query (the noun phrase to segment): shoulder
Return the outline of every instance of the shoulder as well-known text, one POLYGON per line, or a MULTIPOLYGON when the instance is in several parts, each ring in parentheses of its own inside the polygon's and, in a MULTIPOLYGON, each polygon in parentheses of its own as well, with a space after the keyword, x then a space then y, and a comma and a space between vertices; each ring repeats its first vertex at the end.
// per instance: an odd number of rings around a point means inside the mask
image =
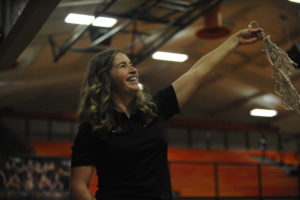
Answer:
POLYGON ((176 100, 176 96, 175 91, 172 85, 170 85, 166 87, 157 91, 157 92, 153 94, 152 98, 155 103, 159 103, 158 104, 167 99, 173 98, 173 99, 175 98, 176 100))
POLYGON ((74 141, 74 145, 80 145, 85 144, 89 142, 92 136, 92 130, 93 128, 91 123, 87 122, 83 122, 79 124, 78 131, 75 137, 74 141))
POLYGON ((84 166, 89 165, 93 165, 94 161, 93 154, 93 141, 92 126, 89 122, 84 122, 79 125, 78 131, 73 143, 72 150, 71 163, 71 167, 84 166))
POLYGON ((88 130, 92 128, 92 124, 90 122, 86 121, 82 122, 79 124, 79 130, 88 130))
POLYGON ((178 104, 177 98, 175 92, 175 91, 172 85, 170 85, 156 92, 153 96, 153 102, 157 105, 159 114, 163 116, 164 120, 168 120, 169 119, 175 114, 180 113, 180 110, 178 104))

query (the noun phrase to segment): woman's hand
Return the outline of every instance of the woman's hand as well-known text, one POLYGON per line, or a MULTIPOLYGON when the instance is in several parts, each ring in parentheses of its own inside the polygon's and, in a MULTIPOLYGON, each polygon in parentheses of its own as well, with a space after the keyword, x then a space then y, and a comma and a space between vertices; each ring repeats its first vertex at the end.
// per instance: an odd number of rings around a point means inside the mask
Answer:
POLYGON ((239 42, 239 44, 251 44, 261 40, 263 37, 264 33, 262 29, 260 28, 249 28, 241 30, 234 35, 238 40, 239 42))

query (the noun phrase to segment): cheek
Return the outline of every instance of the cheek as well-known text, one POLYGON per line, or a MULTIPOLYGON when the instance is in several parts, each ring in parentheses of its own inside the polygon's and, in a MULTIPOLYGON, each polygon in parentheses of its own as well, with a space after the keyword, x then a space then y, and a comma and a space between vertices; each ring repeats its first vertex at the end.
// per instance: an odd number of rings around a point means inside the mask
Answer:
POLYGON ((111 81, 111 87, 115 89, 119 87, 120 85, 120 81, 118 79, 114 78, 112 78, 111 81))
POLYGON ((111 77, 112 86, 115 88, 118 88, 123 87, 123 86, 126 81, 126 76, 122 73, 113 73, 111 77))

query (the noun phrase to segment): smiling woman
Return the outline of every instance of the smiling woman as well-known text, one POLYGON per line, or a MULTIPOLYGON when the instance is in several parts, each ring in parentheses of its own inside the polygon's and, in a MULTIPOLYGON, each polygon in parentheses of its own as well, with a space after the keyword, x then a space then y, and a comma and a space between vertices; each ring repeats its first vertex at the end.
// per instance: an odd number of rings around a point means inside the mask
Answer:
POLYGON ((140 89, 138 83, 138 72, 136 68, 134 67, 129 59, 124 53, 118 52, 115 56, 115 57, 111 71, 112 87, 112 96, 117 109, 124 112, 129 116, 130 116, 130 112, 125 105, 130 103, 129 102, 124 105, 122 101, 122 100, 126 99, 131 100, 140 89))
POLYGON ((137 69, 133 67, 128 57, 120 50, 114 49, 110 49, 97 54, 92 59, 89 64, 85 79, 82 85, 80 103, 78 111, 78 117, 81 122, 88 122, 93 125, 93 131, 95 132, 99 131, 102 136, 106 130, 110 130, 114 127, 121 131, 121 127, 117 124, 113 118, 112 111, 117 110, 125 113, 128 117, 131 111, 139 109, 145 114, 146 118, 152 119, 155 115, 153 111, 155 104, 149 100, 149 95, 140 90, 138 84, 138 76, 137 69), (122 102, 128 99, 131 101, 122 102))
POLYGON ((124 52, 112 49, 101 52, 93 57, 89 64, 85 79, 83 83, 78 114, 80 125, 72 149, 71 194, 73 199, 95 199, 90 194, 88 188, 94 165, 97 171, 98 179, 98 190, 96 194, 96 199, 123 200, 136 200, 141 199, 148 200, 171 200, 172 196, 167 156, 168 144, 167 145, 165 122, 180 111, 180 107, 197 91, 203 77, 236 48, 241 44, 248 44, 253 43, 261 39, 261 29, 244 29, 232 36, 216 49, 200 59, 185 73, 167 87, 150 96, 146 94, 140 89, 138 81, 138 71, 124 52))

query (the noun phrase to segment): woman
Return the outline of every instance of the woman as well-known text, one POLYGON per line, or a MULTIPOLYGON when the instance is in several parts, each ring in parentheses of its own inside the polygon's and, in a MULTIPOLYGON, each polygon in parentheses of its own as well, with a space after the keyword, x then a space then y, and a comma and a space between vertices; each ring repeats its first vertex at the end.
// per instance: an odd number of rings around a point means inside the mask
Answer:
POLYGON ((164 122, 180 111, 180 109, 184 104, 196 91, 201 82, 203 77, 237 47, 242 44, 250 44, 262 39, 262 29, 244 29, 233 35, 217 48, 200 59, 185 73, 176 80, 168 87, 159 91, 151 97, 144 94, 138 86, 138 71, 131 63, 129 58, 120 50, 107 50, 98 54, 90 61, 85 80, 82 87, 81 100, 78 113, 80 122, 79 130, 74 142, 72 149, 71 194, 73 199, 95 199, 88 190, 89 183, 94 165, 97 170, 98 180, 98 190, 96 194, 96 199, 113 200, 135 199, 168 200, 172 199, 167 157, 167 145, 164 122))

